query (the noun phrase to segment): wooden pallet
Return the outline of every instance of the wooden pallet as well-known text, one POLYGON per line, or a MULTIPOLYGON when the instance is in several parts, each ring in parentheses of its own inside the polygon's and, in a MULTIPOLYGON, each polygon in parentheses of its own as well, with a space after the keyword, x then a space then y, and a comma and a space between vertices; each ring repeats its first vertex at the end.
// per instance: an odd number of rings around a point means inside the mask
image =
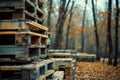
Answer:
POLYGON ((27 20, 25 19, 30 20, 37 22, 41 24, 43 23, 43 18, 42 20, 43 15, 42 6, 40 5, 43 5, 43 0, 41 3, 41 0, 16 0, 18 1, 14 0, 4 0, 0 1, 0 13, 1 17, 0 15, 0 20, 8 20, 12 19, 23 20, 27 20))
POLYGON ((35 36, 46 38, 48 38, 46 35, 40 34, 33 32, 28 31, 30 32, 22 32, 10 31, 3 31, 5 32, 0 32, 0 35, 11 35, 22 34, 20 35, 24 34, 22 35, 26 34, 30 35, 35 36))

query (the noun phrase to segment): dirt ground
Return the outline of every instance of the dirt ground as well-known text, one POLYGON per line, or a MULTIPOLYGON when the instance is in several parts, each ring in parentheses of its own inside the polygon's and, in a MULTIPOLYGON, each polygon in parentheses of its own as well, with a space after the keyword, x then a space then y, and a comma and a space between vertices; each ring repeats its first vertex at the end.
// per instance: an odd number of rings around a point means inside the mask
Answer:
POLYGON ((99 62, 77 62, 77 63, 76 67, 77 65, 76 70, 76 80, 120 80, 120 65, 116 67, 114 67, 111 65, 107 65, 107 63, 99 62))

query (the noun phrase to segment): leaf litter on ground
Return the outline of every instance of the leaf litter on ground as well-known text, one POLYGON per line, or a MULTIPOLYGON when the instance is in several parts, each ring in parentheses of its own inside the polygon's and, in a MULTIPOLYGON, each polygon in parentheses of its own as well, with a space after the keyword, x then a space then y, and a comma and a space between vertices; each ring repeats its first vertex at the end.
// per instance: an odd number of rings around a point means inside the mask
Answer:
POLYGON ((106 62, 102 63, 104 62, 77 62, 76 69, 76 73, 78 77, 76 80, 120 80, 120 65, 116 66, 118 67, 114 67, 111 65, 107 65, 107 63, 106 62))

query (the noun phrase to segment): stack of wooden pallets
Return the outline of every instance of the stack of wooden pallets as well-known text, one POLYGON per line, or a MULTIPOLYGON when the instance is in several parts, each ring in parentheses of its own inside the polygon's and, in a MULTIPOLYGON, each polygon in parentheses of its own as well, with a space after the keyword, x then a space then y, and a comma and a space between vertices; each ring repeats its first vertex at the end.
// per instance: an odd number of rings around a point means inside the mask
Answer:
POLYGON ((47 57, 48 53, 48 49, 50 44, 48 41, 50 41, 49 38, 48 28, 42 25, 43 21, 43 9, 42 11, 43 5, 43 0, 0 0, 0 80, 47 80, 52 79, 55 77, 57 79, 62 80, 64 73, 62 72, 58 72, 62 74, 60 77, 56 75, 54 77, 55 68, 55 60, 53 59, 48 59, 47 57))
POLYGON ((33 57, 37 58, 35 57, 39 58, 42 57, 46 57, 47 53, 47 38, 48 40, 47 32, 48 28, 32 21, 13 21, 15 22, 11 21, 2 21, 0 27, 0 54, 2 58, 6 56, 7 58, 10 55, 14 56, 14 58, 21 58, 21 60, 24 59, 22 60, 29 58, 28 60, 29 60, 31 56, 31 60, 33 57))
POLYGON ((48 32, 48 28, 42 25, 43 21, 43 4, 44 4, 43 0, 0 0, 0 60, 8 60, 12 61, 13 58, 15 63, 16 59, 15 61, 16 58, 23 61, 23 60, 27 61, 31 61, 32 59, 45 58, 47 54, 48 51, 47 50, 48 45, 47 42, 48 37, 47 32, 48 32))
POLYGON ((10 19, 19 20, 31 20, 39 23, 42 24, 44 20, 43 19, 43 8, 42 10, 43 6, 43 0, 0 0, 0 20, 6 19, 6 20, 10 19))

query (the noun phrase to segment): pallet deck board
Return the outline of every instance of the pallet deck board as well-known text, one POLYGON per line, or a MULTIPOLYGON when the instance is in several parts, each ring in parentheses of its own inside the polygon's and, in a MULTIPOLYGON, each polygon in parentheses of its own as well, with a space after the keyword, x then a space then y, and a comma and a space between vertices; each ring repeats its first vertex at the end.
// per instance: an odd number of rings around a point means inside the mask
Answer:
POLYGON ((29 21, 25 23, 28 24, 30 28, 31 27, 38 29, 41 29, 47 31, 48 29, 48 28, 39 24, 32 21, 31 22, 29 21))
POLYGON ((33 7, 35 7, 35 5, 29 0, 24 0, 33 7))
POLYGON ((10 31, 3 31, 5 32, 0 32, 0 35, 9 35, 22 34, 29 34, 35 36, 43 37, 44 38, 49 38, 45 35, 41 34, 29 31, 27 32, 22 32, 10 31))
MULTIPOLYGON (((48 28, 36 22, 32 21, 26 21, 28 20, 24 21, 19 21, 5 20, 1 20, 0 23, 0 30, 16 30, 20 29, 21 26, 24 30, 25 29, 31 28, 39 30, 48 31, 48 28)), ((35 18, 32 16, 31 16, 31 17, 35 18)))
POLYGON ((26 10, 24 10, 25 14, 30 17, 33 18, 35 18, 34 15, 35 17, 35 13, 32 14, 30 13, 26 10))

